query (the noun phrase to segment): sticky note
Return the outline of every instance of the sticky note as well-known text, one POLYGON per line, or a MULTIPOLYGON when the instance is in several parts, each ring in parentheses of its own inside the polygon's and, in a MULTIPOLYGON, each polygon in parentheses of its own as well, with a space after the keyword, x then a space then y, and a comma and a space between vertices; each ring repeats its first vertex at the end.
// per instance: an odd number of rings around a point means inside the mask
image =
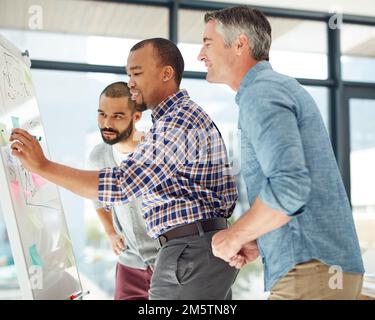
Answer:
POLYGON ((62 235, 65 239, 68 244, 71 245, 72 245, 72 243, 69 237, 66 233, 63 232, 62 235))
POLYGON ((30 84, 32 83, 31 74, 29 70, 30 69, 24 69, 24 78, 27 83, 30 84))
POLYGON ((39 255, 36 245, 35 244, 29 247, 29 252, 32 262, 33 265, 37 265, 38 266, 43 267, 43 263, 39 255))
POLYGON ((10 188, 12 196, 17 199, 19 195, 20 187, 18 181, 14 180, 10 182, 10 188))
POLYGON ((35 186, 39 188, 46 184, 46 180, 43 179, 43 178, 36 174, 32 173, 32 178, 35 186))
POLYGON ((31 213, 27 215, 27 216, 29 220, 33 225, 36 229, 41 229, 43 228, 43 224, 37 216, 31 213))
POLYGON ((5 146, 7 144, 7 140, 5 134, 6 129, 6 125, 2 123, 0 123, 0 146, 5 146))
POLYGON ((62 232, 59 239, 58 244, 59 247, 65 247, 67 248, 72 245, 71 241, 68 236, 65 232, 62 232))
POLYGON ((4 136, 2 131, 0 131, 0 146, 3 147, 7 145, 6 138, 4 136))
POLYGON ((13 125, 13 128, 20 128, 19 119, 18 117, 11 116, 11 120, 13 125))
POLYGON ((75 260, 74 255, 71 247, 68 251, 67 256, 68 264, 67 262, 66 268, 69 268, 75 265, 75 260))
POLYGON ((62 232, 64 233, 61 233, 58 243, 58 247, 62 248, 64 251, 66 255, 65 267, 68 268, 69 268, 75 265, 75 260, 73 252, 72 245, 71 241, 66 233, 62 232))

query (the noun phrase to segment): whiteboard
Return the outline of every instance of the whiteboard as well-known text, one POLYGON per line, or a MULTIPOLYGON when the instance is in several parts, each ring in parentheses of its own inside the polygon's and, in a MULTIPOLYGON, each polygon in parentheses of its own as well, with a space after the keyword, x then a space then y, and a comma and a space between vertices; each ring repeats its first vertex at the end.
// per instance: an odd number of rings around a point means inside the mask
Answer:
POLYGON ((46 140, 34 91, 30 69, 30 60, 26 57, 0 34, 0 202, 3 213, 23 298, 28 299, 68 299, 73 294, 82 292, 82 288, 70 238, 58 190, 56 186, 39 176, 24 169, 18 159, 12 156, 9 141, 10 132, 12 128, 18 126, 27 130, 39 140, 44 151, 48 157, 46 140))

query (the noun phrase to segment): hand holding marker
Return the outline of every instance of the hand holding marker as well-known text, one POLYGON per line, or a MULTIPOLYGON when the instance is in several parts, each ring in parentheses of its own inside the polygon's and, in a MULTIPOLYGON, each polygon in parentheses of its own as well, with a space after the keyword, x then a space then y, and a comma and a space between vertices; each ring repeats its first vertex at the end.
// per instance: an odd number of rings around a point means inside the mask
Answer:
POLYGON ((33 136, 37 141, 41 141, 42 139, 42 137, 40 136, 34 136, 33 134, 33 136))
MULTIPOLYGON (((11 118, 13 126, 13 128, 21 128, 20 124, 19 123, 19 119, 18 117, 14 117, 12 116, 11 118)), ((41 136, 37 136, 33 135, 33 136, 37 141, 41 141, 42 139, 42 137, 41 136)), ((30 128, 23 128, 24 130, 28 130, 30 128)))

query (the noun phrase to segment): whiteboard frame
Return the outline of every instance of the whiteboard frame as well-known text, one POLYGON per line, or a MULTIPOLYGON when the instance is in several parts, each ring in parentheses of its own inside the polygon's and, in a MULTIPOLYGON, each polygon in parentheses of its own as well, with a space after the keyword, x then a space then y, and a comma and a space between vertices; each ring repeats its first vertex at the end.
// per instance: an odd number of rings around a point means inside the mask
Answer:
MULTIPOLYGON (((28 268, 24 250, 22 243, 22 239, 19 230, 15 210, 10 191, 8 187, 8 181, 5 170, 0 170, 0 185, 2 193, 0 205, 3 212, 4 220, 13 256, 22 297, 25 300, 35 300, 33 290, 30 279, 30 271, 28 268)), ((29 69, 31 66, 31 61, 27 54, 29 53, 22 54, 20 50, 0 34, 0 45, 2 46, 12 54, 23 62, 29 69)), ((72 252, 75 264, 74 266, 77 272, 79 286, 83 293, 83 288, 78 269, 76 257, 72 245, 72 252)), ((66 228, 68 237, 70 238, 68 227, 62 205, 60 192, 56 185, 59 201, 62 208, 63 221, 66 228)), ((5 168, 2 152, 0 152, 0 164, 5 168)), ((72 292, 73 294, 77 292, 72 292)), ((46 147, 48 149, 47 144, 46 147)))

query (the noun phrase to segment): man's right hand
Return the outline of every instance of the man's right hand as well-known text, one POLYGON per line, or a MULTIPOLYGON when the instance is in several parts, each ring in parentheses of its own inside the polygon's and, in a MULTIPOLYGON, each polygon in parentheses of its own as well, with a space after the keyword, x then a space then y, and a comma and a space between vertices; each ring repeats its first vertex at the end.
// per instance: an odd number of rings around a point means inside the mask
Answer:
POLYGON ((125 251, 127 247, 125 243, 124 238, 123 236, 118 234, 114 232, 110 233, 107 233, 112 249, 116 255, 118 255, 123 251, 125 251))
POLYGON ((238 269, 253 261, 259 256, 259 252, 258 248, 257 243, 256 241, 252 241, 242 246, 241 250, 234 256, 230 259, 229 264, 229 265, 238 269))

